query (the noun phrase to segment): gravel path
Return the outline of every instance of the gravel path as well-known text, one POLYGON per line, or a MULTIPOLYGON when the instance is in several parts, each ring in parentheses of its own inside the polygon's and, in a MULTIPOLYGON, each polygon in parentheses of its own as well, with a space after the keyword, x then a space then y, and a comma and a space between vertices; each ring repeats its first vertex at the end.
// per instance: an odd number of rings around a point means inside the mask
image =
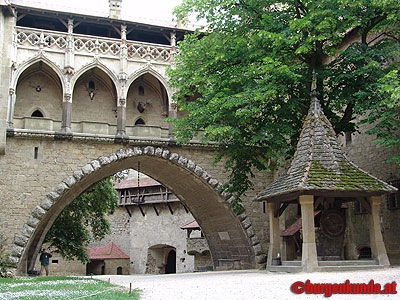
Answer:
MULTIPOLYGON (((368 283, 373 280, 383 286, 387 283, 400 282, 400 267, 393 267, 383 270, 353 271, 332 273, 334 272, 300 273, 296 274, 280 273, 253 270, 247 271, 214 272, 159 275, 131 275, 127 276, 111 275, 93 276, 96 278, 116 284, 129 288, 131 282, 133 288, 141 289, 141 300, 187 300, 191 299, 204 300, 227 299, 232 300, 283 299, 328 299, 323 294, 295 294, 289 289, 294 282, 300 281, 304 282, 308 279, 313 283, 342 283, 348 279, 352 283, 368 283)), ((374 299, 387 299, 391 300, 400 299, 400 287, 395 286, 399 294, 381 295, 343 295, 337 294, 332 296, 333 300, 374 299)))

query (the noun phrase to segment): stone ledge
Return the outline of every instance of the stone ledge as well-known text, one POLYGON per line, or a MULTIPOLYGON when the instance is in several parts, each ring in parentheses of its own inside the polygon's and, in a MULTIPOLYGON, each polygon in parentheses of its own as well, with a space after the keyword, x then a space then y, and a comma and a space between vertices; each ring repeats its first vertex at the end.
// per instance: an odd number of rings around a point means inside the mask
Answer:
MULTIPOLYGON (((131 136, 124 139, 124 144, 129 145, 157 146, 168 147, 196 148, 205 149, 213 149, 217 148, 217 144, 209 143, 207 144, 199 142, 194 141, 186 143, 179 146, 175 138, 145 138, 133 137, 131 136)), ((56 140, 60 140, 59 134, 54 131, 37 130, 25 129, 7 129, 7 138, 22 138, 56 140)), ((115 136, 113 135, 90 134, 80 133, 73 133, 72 135, 68 135, 68 141, 90 142, 115 144, 115 136)))

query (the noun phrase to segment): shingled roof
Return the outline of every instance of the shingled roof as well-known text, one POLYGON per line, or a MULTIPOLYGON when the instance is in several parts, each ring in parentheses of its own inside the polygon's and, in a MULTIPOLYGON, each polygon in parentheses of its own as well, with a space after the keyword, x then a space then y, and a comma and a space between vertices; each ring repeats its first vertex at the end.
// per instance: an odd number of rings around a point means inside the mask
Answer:
POLYGON ((362 170, 348 159, 344 154, 337 140, 336 135, 330 122, 324 114, 317 96, 317 92, 312 92, 312 102, 308 114, 305 119, 298 143, 297 148, 289 169, 286 174, 274 182, 255 198, 256 201, 271 200, 287 195, 306 194, 313 194, 313 192, 322 192, 341 191, 343 194, 353 192, 362 192, 366 195, 376 195, 395 192, 396 188, 382 181, 362 170))

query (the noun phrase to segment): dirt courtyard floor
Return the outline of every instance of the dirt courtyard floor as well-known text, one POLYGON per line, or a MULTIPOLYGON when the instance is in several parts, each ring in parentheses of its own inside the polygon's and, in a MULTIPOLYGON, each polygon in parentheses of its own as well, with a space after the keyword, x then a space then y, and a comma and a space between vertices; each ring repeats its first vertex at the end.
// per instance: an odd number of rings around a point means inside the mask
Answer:
MULTIPOLYGON (((387 299, 391 300, 400 299, 400 289, 397 285, 400 281, 400 266, 385 269, 375 270, 328 272, 302 273, 292 274, 252 270, 246 271, 212 272, 159 275, 109 275, 95 276, 93 277, 129 288, 131 282, 133 288, 142 290, 141 300, 211 300, 222 299, 237 300, 247 299, 251 300, 264 299, 332 299, 336 300, 371 299, 379 300, 387 299), (329 298, 323 294, 309 294, 305 293, 297 294, 292 291, 292 285, 296 282, 303 282, 294 285, 300 292, 308 279, 311 284, 318 283, 324 284, 335 283, 344 283, 349 280, 348 285, 336 286, 352 294, 333 294, 329 298), (374 288, 379 288, 376 284, 380 284, 381 289, 387 288, 388 293, 395 288, 397 294, 355 294, 358 288, 366 288, 367 292, 374 288), (351 286, 354 282, 368 285, 363 287, 351 286)), ((334 286, 312 286, 308 285, 308 289, 316 288, 334 291, 334 286)))

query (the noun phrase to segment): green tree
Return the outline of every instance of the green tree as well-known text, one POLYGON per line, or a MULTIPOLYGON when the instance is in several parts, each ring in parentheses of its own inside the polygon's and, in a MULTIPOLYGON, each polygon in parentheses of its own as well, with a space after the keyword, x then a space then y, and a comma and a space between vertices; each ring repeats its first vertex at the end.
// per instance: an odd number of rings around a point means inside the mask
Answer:
POLYGON ((92 241, 98 241, 104 238, 106 234, 110 233, 110 224, 106 216, 114 213, 115 209, 118 205, 118 193, 113 187, 113 176, 102 180, 85 191, 64 209, 57 218, 46 235, 45 242, 50 242, 50 247, 63 256, 67 260, 77 259, 83 263, 89 262, 87 250, 87 245, 92 241))
POLYGON ((376 112, 376 106, 383 101, 389 92, 377 93, 382 86, 379 80, 399 66, 393 58, 399 53, 399 0, 306 0, 280 1, 258 0, 185 0, 174 10, 178 18, 183 19, 193 13, 207 25, 189 36, 177 45, 181 54, 176 57, 176 66, 168 71, 172 85, 178 90, 174 97, 179 109, 189 112, 179 120, 173 120, 178 141, 184 143, 200 132, 204 142, 217 142, 218 148, 217 162, 225 157, 225 168, 230 172, 228 181, 224 188, 240 197, 248 189, 252 187, 251 179, 254 169, 268 170, 271 160, 279 162, 293 155, 303 118, 308 109, 310 101, 310 91, 313 69, 317 74, 317 87, 322 107, 338 133, 355 131, 357 127, 354 121, 355 116, 366 116, 370 122, 379 121, 379 118, 369 118, 370 111, 376 112))

